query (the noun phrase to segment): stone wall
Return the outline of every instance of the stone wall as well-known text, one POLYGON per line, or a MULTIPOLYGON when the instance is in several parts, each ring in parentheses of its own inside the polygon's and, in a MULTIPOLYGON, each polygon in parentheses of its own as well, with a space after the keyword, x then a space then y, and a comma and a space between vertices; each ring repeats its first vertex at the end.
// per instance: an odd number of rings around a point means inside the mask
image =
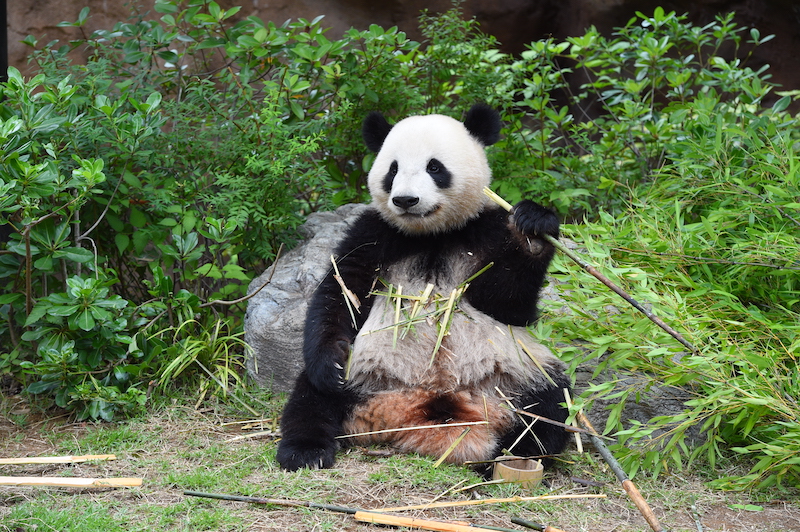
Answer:
MULTIPOLYGON (((788 88, 800 88, 800 27, 800 4, 794 0, 467 0, 462 4, 465 15, 477 17, 483 31, 498 38, 507 52, 523 51, 526 43, 548 36, 559 38, 579 34, 589 25, 594 25, 605 34, 624 24, 637 12, 651 13, 656 6, 679 13, 688 13, 695 23, 704 24, 711 21, 716 13, 735 11, 739 25, 757 27, 762 35, 775 34, 776 38, 759 49, 751 59, 751 66, 770 65, 774 81, 788 88)), ((423 8, 437 13, 452 6, 451 0, 391 0, 384 2, 364 0, 216 0, 223 7, 242 6, 239 16, 254 16, 280 23, 290 18, 312 18, 325 14, 325 24, 332 28, 331 35, 338 38, 348 27, 366 28, 373 23, 386 27, 395 25, 417 39, 417 18, 423 8)), ((28 48, 19 42, 28 35, 35 35, 42 43, 57 39, 64 41, 79 35, 79 29, 56 27, 60 21, 75 21, 83 6, 89 6, 91 15, 86 31, 111 27, 115 22, 126 20, 129 14, 128 4, 141 5, 143 11, 151 8, 154 0, 6 0, 8 4, 9 63, 26 73, 28 48)))

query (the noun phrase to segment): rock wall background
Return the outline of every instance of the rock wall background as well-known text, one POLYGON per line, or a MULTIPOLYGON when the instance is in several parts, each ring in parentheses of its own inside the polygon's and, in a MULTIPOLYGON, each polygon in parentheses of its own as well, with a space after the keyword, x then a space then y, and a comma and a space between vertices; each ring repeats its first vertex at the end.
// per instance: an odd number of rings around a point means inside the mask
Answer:
MULTIPOLYGON (((526 43, 549 36, 559 39, 582 33, 587 26, 594 25, 607 35, 616 27, 622 26, 639 11, 649 14, 660 4, 665 10, 689 14, 690 19, 697 24, 709 23, 717 13, 735 11, 737 24, 760 29, 762 35, 775 34, 776 38, 759 48, 749 64, 755 68, 768 63, 774 80, 788 90, 800 87, 800 4, 795 0, 465 0, 462 6, 465 15, 478 19, 483 31, 498 38, 506 52, 522 51, 526 43)), ((253 15, 279 24, 290 18, 312 18, 325 14, 325 25, 330 26, 332 36, 337 37, 350 27, 364 29, 373 23, 386 27, 396 25, 415 39, 420 39, 416 30, 418 15, 423 8, 436 13, 452 7, 452 0, 387 0, 381 3, 370 0, 216 0, 223 8, 242 6, 239 16, 245 17, 253 15)), ((79 36, 79 29, 56 27, 59 22, 76 20, 81 9, 89 5, 91 17, 86 27, 87 31, 111 27, 115 22, 126 20, 130 11, 127 4, 140 5, 144 11, 152 8, 153 0, 6 0, 8 4, 9 63, 25 73, 30 72, 26 57, 30 49, 19 41, 32 34, 44 43, 56 39, 64 41, 79 36)))

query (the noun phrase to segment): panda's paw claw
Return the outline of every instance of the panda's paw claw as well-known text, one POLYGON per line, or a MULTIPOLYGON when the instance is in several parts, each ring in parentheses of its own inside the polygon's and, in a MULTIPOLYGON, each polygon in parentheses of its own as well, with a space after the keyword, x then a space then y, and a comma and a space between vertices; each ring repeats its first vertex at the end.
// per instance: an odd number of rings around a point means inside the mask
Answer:
POLYGON ((288 443, 284 441, 279 447, 277 455, 277 459, 281 467, 288 471, 295 471, 303 468, 314 469, 324 469, 332 467, 335 461, 336 446, 323 446, 299 445, 288 443))
POLYGON ((512 212, 512 218, 516 229, 526 236, 540 236, 549 235, 557 238, 559 234, 559 223, 558 218, 554 212, 530 200, 522 200, 513 207, 512 212))

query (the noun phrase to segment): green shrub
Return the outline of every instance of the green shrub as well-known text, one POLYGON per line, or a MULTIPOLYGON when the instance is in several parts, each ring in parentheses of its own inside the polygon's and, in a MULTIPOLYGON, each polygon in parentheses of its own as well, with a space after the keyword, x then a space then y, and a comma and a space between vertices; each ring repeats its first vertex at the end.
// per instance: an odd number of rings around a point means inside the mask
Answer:
MULTIPOLYGON (((360 123, 368 109, 404 116, 426 106, 449 106, 459 84, 428 98, 429 81, 455 75, 476 61, 474 53, 440 67, 397 29, 350 30, 338 40, 329 39, 320 19, 291 21, 281 26, 252 17, 232 23, 237 8, 223 10, 213 0, 156 1, 156 19, 134 11, 131 19, 64 45, 55 42, 40 46, 34 37, 26 39, 41 73, 26 81, 13 69, 3 90, 0 224, 11 233, 0 260, 3 360, 0 371, 17 375, 32 394, 49 397, 82 417, 109 417, 140 407, 144 381, 202 374, 196 338, 223 326, 228 333, 208 338, 210 352, 243 355, 240 335, 244 305, 213 305, 214 300, 240 299, 250 278, 274 258, 280 244, 293 242, 296 228, 309 212, 366 198, 365 172, 370 160, 360 139, 360 123), (195 372, 172 371, 181 360, 191 360, 195 372), (70 54, 77 48, 89 59, 83 64, 72 63, 70 54), (384 91, 402 80, 407 91, 384 91)), ((475 26, 451 12, 444 20, 426 18, 428 28, 452 27, 448 39, 429 48, 441 55, 458 38, 466 51, 484 38, 477 34, 464 42, 464 31, 475 26)), ((62 24, 82 28, 88 19, 88 7, 75 22, 62 24)), ((225 392, 226 378, 236 380, 233 372, 222 372, 219 390, 225 392)))

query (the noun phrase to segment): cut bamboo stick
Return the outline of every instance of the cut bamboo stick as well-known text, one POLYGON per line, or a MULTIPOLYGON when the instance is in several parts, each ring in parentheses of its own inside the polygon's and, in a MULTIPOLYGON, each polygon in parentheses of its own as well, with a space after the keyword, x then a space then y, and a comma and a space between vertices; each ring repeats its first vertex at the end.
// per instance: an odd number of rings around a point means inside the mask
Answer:
POLYGON ((26 464, 48 464, 71 463, 77 463, 95 460, 116 460, 116 456, 112 454, 105 454, 103 455, 62 456, 42 457, 1 458, 0 459, 0 465, 7 465, 11 464, 15 465, 26 464))
POLYGON ((581 410, 577 415, 577 420, 586 428, 590 430, 589 437, 596 449, 601 455, 620 481, 623 488, 654 532, 666 532, 650 507, 633 482, 629 479, 619 463, 608 448, 597 435, 597 433, 589 420, 581 410))
POLYGON ((357 521, 371 523, 405 527, 443 532, 468 532, 502 530, 508 530, 510 529, 487 528, 465 524, 452 523, 437 521, 426 520, 415 518, 382 514, 362 511, 357 511, 354 516, 357 521))
POLYGON ((85 478, 63 477, 20 477, 0 476, 0 486, 4 485, 13 486, 42 486, 65 487, 134 487, 142 485, 142 478, 85 478))
MULTIPOLYGON (((653 322, 678 341, 693 353, 699 354, 699 350, 679 333, 660 318, 645 308, 631 296, 593 266, 584 260, 558 240, 550 235, 545 234, 540 236, 570 258, 579 265, 588 273, 592 275, 646 316, 653 322)), ((511 211, 514 207, 486 186, 483 193, 507 211, 511 211)))
POLYGON ((420 510, 436 508, 456 507, 480 505, 534 501, 566 499, 595 498, 606 498, 606 494, 577 494, 575 495, 556 495, 534 496, 518 496, 506 498, 500 498, 476 500, 468 500, 451 502, 447 501, 434 503, 430 503, 400 507, 382 508, 374 510, 376 512, 395 512, 413 510, 420 510))

